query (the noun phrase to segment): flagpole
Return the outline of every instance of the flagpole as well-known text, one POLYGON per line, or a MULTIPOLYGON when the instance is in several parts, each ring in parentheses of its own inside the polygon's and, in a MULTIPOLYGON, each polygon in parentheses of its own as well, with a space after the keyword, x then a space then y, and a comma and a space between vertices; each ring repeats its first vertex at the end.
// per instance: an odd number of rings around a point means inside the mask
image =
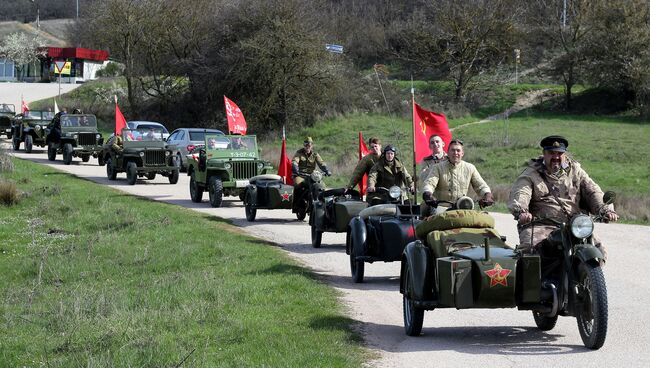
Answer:
POLYGON ((418 174, 416 170, 416 150, 415 127, 415 110, 414 93, 413 78, 411 74, 411 84, 412 106, 412 127, 413 149, 413 166, 414 188, 414 197, 413 204, 417 206, 417 198, 418 178, 418 174))

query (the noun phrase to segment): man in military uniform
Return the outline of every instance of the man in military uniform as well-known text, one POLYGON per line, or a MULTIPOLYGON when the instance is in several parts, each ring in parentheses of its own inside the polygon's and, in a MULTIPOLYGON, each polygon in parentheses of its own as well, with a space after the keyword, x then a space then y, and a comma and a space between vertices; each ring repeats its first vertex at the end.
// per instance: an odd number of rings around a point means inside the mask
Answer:
MULTIPOLYGON (((519 249, 525 252, 535 253, 539 245, 558 226, 549 224, 537 224, 530 226, 524 226, 536 218, 552 217, 566 221, 575 214, 586 212, 594 214, 599 214, 609 221, 618 221, 618 216, 612 206, 603 204, 603 192, 581 167, 578 162, 567 157, 566 152, 569 144, 566 138, 559 136, 550 136, 541 140, 540 145, 543 149, 543 156, 530 160, 527 167, 517 179, 511 189, 508 204, 508 208, 518 222, 520 241, 519 249)), ((600 248, 606 259, 606 251, 594 234, 594 244, 600 248)))
MULTIPOLYGON (((306 137, 303 143, 303 148, 297 150, 292 159, 292 176, 294 184, 294 189, 293 198, 302 198, 306 189, 307 191, 307 185, 305 182, 305 178, 299 175, 309 175, 314 171, 317 165, 323 172, 326 176, 330 176, 331 174, 326 165, 319 154, 313 151, 313 141, 311 137, 306 137)), ((294 207, 301 201, 294 201, 294 207)))
POLYGON ((379 138, 373 137, 369 139, 368 144, 370 148, 370 152, 359 161, 354 170, 347 186, 347 188, 353 188, 362 181, 363 176, 369 174, 370 170, 379 159, 382 153, 381 148, 381 142, 379 138))
POLYGON ((116 135, 110 138, 112 141, 111 147, 114 152, 118 153, 123 151, 123 140, 121 136, 120 135, 116 135))
POLYGON ((445 143, 439 135, 435 134, 430 136, 429 141, 429 147, 432 153, 424 158, 422 164, 423 164, 422 168, 420 172, 419 180, 423 182, 428 178, 430 172, 433 165, 437 164, 444 160, 447 156, 446 152, 444 151, 445 143))
POLYGON ((490 189, 474 165, 462 160, 464 155, 463 142, 459 140, 452 140, 449 145, 448 154, 447 159, 432 167, 430 175, 424 182, 423 197, 424 201, 431 201, 442 200, 454 202, 460 198, 467 195, 470 185, 481 198, 480 202, 482 206, 491 206, 494 202, 493 197, 490 189))
POLYGON ((396 149, 393 145, 388 145, 384 148, 383 153, 377 162, 371 169, 369 173, 366 201, 372 205, 385 199, 386 194, 376 194, 376 187, 383 187, 388 189, 393 186, 397 186, 408 189, 414 193, 414 184, 412 178, 402 163, 395 157, 396 153, 396 149))

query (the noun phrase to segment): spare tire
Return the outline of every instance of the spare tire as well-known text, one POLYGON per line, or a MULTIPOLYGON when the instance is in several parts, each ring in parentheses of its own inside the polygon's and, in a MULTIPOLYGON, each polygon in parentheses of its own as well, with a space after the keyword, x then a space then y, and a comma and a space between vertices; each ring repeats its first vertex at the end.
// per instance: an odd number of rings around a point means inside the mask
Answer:
POLYGON ((450 210, 438 215, 429 217, 421 222, 416 227, 416 234, 419 239, 426 239, 427 234, 432 231, 438 230, 439 231, 457 228, 494 228, 495 222, 493 217, 487 213, 474 210, 450 210))

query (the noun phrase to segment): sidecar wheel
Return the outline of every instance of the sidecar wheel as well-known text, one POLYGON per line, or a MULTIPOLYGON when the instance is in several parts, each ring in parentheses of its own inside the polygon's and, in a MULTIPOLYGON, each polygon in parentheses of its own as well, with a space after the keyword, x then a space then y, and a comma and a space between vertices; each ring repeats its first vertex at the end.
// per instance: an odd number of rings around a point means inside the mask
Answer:
POLYGON ((405 332, 409 336, 419 336, 422 330, 424 314, 424 309, 416 307, 413 302, 409 297, 413 287, 408 264, 407 263, 405 271, 405 283, 406 289, 403 295, 403 312, 405 332))
POLYGON ((549 331, 553 329, 557 323, 558 317, 557 315, 553 317, 548 317, 539 312, 533 311, 533 316, 536 324, 539 329, 543 331, 549 331))
POLYGON ((67 143, 63 145, 63 161, 65 165, 69 165, 72 161, 73 155, 73 149, 72 144, 68 143, 67 143))
POLYGON ((601 348, 604 344, 606 338, 608 321, 608 305, 606 284, 601 267, 583 263, 579 265, 578 274, 576 316, 579 331, 584 344, 587 348, 595 350, 601 348))
POLYGON ((312 247, 315 248, 320 248, 321 246, 322 236, 323 232, 318 230, 317 229, 315 225, 311 225, 311 237, 312 247))
POLYGON ((255 208, 253 208, 252 204, 246 204, 245 207, 245 212, 247 221, 252 222, 255 220, 256 216, 257 209, 255 208))

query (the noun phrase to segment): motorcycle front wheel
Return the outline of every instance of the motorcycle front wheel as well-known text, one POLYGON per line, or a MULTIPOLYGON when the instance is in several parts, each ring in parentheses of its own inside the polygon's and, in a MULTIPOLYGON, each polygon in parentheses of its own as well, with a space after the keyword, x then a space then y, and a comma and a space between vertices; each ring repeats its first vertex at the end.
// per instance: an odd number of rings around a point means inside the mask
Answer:
POLYGON ((587 348, 596 350, 603 346, 606 338, 608 321, 608 305, 606 284, 602 270, 600 266, 581 263, 578 269, 578 275, 576 316, 579 331, 584 344, 587 348))

